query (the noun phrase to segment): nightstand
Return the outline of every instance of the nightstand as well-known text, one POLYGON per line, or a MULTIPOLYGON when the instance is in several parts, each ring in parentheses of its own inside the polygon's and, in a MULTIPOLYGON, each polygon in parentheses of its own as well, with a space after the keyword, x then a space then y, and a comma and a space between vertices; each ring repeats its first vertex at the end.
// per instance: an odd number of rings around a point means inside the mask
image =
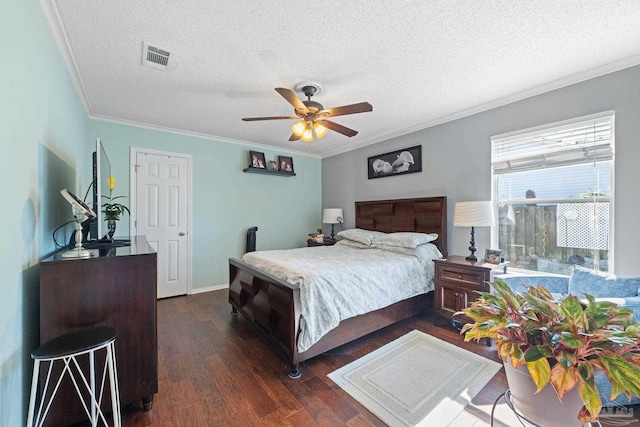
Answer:
POLYGON ((326 239, 321 242, 318 242, 314 240, 307 240, 307 246, 309 247, 322 246, 330 246, 334 245, 338 241, 336 240, 326 239))
MULTIPOLYGON (((471 319, 463 315, 453 316, 457 312, 469 306, 478 296, 477 291, 489 292, 490 288, 486 282, 490 281, 492 270, 496 268, 504 269, 503 265, 486 264, 483 260, 473 261, 466 260, 464 256, 451 256, 447 259, 435 259, 435 275, 434 279, 436 310, 433 323, 437 326, 442 318, 455 320, 462 323, 470 323, 471 319)), ((487 340, 487 346, 491 341, 487 340)))

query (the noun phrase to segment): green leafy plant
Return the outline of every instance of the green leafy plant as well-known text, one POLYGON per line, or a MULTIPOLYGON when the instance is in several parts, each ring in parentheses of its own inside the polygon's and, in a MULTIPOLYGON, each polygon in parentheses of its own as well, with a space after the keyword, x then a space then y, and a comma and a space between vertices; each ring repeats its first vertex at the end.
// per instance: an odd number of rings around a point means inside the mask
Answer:
POLYGON ((106 220, 111 221, 118 221, 125 212, 130 214, 129 208, 122 204, 113 202, 118 199, 124 198, 127 196, 113 196, 113 191, 115 187, 115 183, 116 181, 114 177, 110 177, 106 180, 109 186, 109 196, 102 196, 103 199, 107 199, 108 202, 102 205, 104 215, 106 220))
POLYGON ((582 423, 597 421, 602 405, 594 377, 596 370, 604 372, 612 386, 611 400, 622 392, 629 396, 640 396, 640 326, 634 318, 632 310, 606 301, 597 301, 590 295, 586 295, 586 304, 572 294, 558 299, 554 298, 548 290, 541 286, 531 287, 525 292, 515 292, 503 281, 498 279, 491 285, 495 293, 481 292, 480 297, 461 313, 474 320, 461 328, 466 341, 488 338, 494 339, 499 357, 516 368, 525 363, 539 393, 550 382, 560 399, 570 390, 576 387, 585 406, 577 416, 582 423))

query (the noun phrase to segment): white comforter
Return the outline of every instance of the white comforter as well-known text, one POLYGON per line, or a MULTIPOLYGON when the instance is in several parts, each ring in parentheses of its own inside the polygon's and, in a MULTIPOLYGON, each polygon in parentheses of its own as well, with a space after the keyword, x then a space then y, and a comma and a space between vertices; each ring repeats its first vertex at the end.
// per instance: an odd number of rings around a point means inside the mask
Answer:
POLYGON ((389 247, 384 249, 376 248, 358 249, 338 244, 333 246, 264 251, 247 253, 241 258, 244 262, 300 288, 301 308, 300 332, 297 343, 299 353, 307 350, 325 334, 345 319, 385 307, 418 294, 433 290, 434 259, 442 256, 433 244, 420 245, 415 250, 389 247))

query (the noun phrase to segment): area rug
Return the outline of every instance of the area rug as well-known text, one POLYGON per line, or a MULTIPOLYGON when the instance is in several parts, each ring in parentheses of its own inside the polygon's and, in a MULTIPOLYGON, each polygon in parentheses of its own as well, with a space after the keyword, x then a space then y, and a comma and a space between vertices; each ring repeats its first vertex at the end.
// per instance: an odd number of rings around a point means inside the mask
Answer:
POLYGON ((472 399, 488 382, 503 365, 416 330, 414 330, 359 359, 329 374, 328 377, 380 419, 390 426, 446 426, 451 423, 472 399))

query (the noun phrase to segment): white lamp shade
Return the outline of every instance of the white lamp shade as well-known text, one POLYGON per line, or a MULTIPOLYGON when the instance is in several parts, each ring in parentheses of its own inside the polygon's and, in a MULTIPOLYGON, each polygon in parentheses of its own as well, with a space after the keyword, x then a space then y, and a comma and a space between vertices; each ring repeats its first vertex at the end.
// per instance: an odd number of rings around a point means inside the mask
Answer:
POLYGON ((479 226, 491 226, 495 224, 495 219, 493 202, 489 201, 473 201, 469 202, 458 202, 455 204, 454 221, 454 226, 478 227, 479 226))
POLYGON ((323 210, 323 215, 322 222, 328 224, 335 224, 343 222, 343 210, 340 208, 328 208, 323 210))

